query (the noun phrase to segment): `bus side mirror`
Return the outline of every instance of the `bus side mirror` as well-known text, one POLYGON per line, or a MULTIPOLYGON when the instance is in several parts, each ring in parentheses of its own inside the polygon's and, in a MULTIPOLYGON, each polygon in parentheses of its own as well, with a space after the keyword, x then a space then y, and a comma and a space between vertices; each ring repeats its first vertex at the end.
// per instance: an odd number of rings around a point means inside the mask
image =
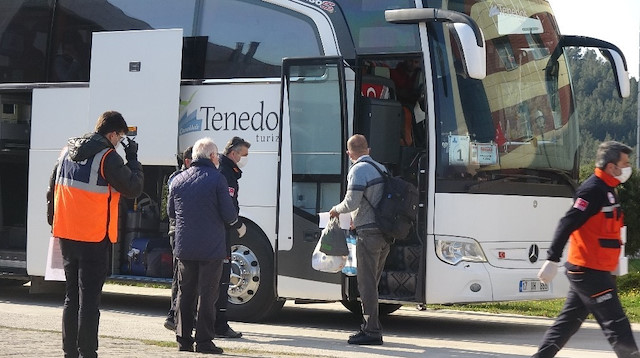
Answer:
POLYGON ((627 98, 630 94, 630 86, 629 75, 625 59, 623 54, 613 49, 601 49, 602 55, 606 57, 609 61, 613 68, 614 73, 619 96, 622 98, 627 98))
POLYGON ((470 26, 464 23, 454 23, 453 26, 455 36, 462 53, 463 61, 462 61, 465 73, 472 79, 483 80, 486 76, 486 48, 484 45, 484 35, 480 32, 482 39, 483 46, 478 46, 476 40, 473 30, 470 26))
POLYGON ((484 79, 486 75, 486 50, 483 33, 477 24, 472 18, 465 14, 455 11, 432 8, 413 8, 411 9, 397 9, 385 11, 385 18, 387 22, 401 24, 427 22, 441 22, 450 24, 454 34, 462 53, 463 61, 462 60, 463 69, 470 78, 477 79, 484 79))
POLYGON ((630 94, 630 83, 628 69, 625 57, 621 50, 613 44, 606 41, 594 38, 582 36, 577 36, 563 35, 560 39, 558 46, 551 56, 550 61, 555 61, 560 55, 561 50, 565 47, 586 47, 597 48, 601 51, 602 55, 608 59, 613 69, 619 96, 626 99, 630 94))

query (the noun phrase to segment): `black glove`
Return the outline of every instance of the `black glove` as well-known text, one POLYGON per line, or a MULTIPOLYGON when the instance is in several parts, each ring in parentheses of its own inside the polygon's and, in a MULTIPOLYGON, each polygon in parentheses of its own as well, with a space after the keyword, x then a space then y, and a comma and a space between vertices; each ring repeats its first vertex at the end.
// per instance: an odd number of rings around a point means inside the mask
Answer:
POLYGON ((138 143, 133 140, 134 139, 127 138, 127 140, 128 144, 126 146, 123 141, 123 144, 125 153, 127 161, 137 161, 137 159, 138 143))

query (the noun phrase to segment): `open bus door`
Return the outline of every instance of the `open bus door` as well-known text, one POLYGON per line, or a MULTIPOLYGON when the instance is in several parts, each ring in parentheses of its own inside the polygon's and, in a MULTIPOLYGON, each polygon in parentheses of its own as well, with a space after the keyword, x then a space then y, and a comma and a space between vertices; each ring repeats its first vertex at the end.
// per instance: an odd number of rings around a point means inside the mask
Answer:
POLYGON ((331 301, 342 300, 342 274, 325 273, 314 270, 311 266, 312 253, 320 237, 318 212, 329 212, 332 206, 340 202, 344 191, 347 162, 345 147, 347 132, 347 116, 343 60, 339 57, 284 59, 283 64, 278 179, 277 224, 277 239, 275 248, 277 279, 277 293, 279 297, 331 301))
MULTIPOLYGON (((93 34, 89 90, 82 84, 60 85, 35 89, 33 95, 33 104, 29 175, 29 201, 27 225, 27 271, 30 276, 41 277, 45 275, 47 251, 51 230, 47 222, 45 195, 51 170, 67 138, 93 131, 98 116, 106 110, 120 111, 129 125, 137 127, 136 141, 140 143, 138 158, 144 165, 164 165, 173 164, 177 147, 178 116, 182 50, 182 29, 103 32, 93 34)), ((114 262, 113 273, 117 272, 119 264, 114 262)), ((121 147, 119 153, 125 157, 121 147)), ((121 244, 123 235, 118 239, 121 244)), ((115 250, 120 249, 117 244, 115 250)))

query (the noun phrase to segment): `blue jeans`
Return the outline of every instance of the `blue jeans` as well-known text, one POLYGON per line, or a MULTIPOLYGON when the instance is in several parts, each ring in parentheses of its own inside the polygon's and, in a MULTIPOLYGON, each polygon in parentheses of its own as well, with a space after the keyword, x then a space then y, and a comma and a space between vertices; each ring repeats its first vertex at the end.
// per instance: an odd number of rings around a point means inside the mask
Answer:
POLYGON ((60 239, 60 243, 66 280, 66 288, 62 319, 63 350, 66 357, 72 358, 79 357, 97 357, 98 342, 99 310, 102 289, 108 272, 110 241, 106 239, 97 243, 93 243, 60 239))

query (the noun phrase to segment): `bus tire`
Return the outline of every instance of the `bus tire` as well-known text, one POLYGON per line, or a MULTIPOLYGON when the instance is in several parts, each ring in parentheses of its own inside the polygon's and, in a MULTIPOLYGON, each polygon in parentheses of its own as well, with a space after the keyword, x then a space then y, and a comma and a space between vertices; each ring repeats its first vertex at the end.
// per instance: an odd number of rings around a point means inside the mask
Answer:
POLYGON ((0 279, 0 287, 5 287, 22 286, 28 282, 29 282, 29 280, 19 279, 7 278, 4 278, 0 279))
MULTIPOLYGON (((362 316, 362 309, 360 301, 349 301, 343 300, 341 302, 345 308, 346 308, 355 315, 362 316)), ((399 304, 395 304, 379 303, 379 315, 384 316, 388 315, 398 310, 403 305, 399 304)))
POLYGON ((266 320, 276 315, 284 305, 285 300, 279 300, 276 296, 274 286, 274 256, 272 247, 266 236, 258 226, 245 220, 247 231, 245 237, 234 240, 231 244, 231 276, 229 286, 229 301, 227 307, 227 313, 228 319, 234 321, 257 322, 266 320))

